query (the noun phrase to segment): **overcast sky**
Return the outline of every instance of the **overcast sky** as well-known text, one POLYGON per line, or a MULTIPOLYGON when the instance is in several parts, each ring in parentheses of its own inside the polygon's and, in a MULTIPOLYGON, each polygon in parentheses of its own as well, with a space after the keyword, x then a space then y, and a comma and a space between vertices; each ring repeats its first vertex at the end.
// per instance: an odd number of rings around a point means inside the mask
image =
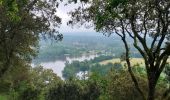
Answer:
POLYGON ((61 19, 62 17, 62 24, 59 30, 59 31, 64 34, 68 34, 71 33, 69 34, 73 33, 77 34, 80 33, 78 34, 82 33, 80 34, 86 34, 91 33, 98 34, 100 33, 94 33, 96 32, 92 29, 94 28, 88 29, 87 29, 84 27, 83 26, 79 28, 75 26, 72 28, 69 26, 67 26, 67 22, 69 21, 70 17, 68 14, 68 12, 75 9, 76 6, 77 8, 78 4, 70 4, 66 6, 64 6, 64 3, 62 3, 58 6, 60 7, 57 9, 57 14, 61 19))

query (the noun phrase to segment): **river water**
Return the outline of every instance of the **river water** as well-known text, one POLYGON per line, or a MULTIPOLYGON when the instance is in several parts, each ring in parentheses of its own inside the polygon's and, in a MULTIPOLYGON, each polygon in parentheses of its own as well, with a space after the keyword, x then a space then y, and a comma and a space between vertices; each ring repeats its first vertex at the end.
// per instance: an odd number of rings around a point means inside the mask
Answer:
MULTIPOLYGON (((52 69, 54 73, 55 73, 60 77, 63 79, 62 74, 62 72, 64 69, 66 61, 68 61, 70 63, 74 61, 80 61, 89 60, 93 59, 99 55, 90 55, 86 56, 88 55, 82 55, 84 56, 72 58, 68 57, 66 57, 66 60, 62 61, 64 60, 59 60, 48 62, 43 62, 38 65, 44 66, 43 67, 48 69, 52 69)), ((37 66, 33 64, 32 64, 32 66, 37 66)))

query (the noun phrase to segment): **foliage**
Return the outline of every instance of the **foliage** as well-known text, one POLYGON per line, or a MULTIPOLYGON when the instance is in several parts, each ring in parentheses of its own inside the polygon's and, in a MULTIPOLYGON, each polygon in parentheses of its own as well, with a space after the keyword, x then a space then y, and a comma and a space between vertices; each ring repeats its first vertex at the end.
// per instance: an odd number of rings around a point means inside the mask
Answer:
MULTIPOLYGON (((112 68, 113 70, 115 66, 111 63, 109 63, 105 65, 101 65, 97 63, 97 64, 92 65, 90 69, 90 72, 95 73, 93 72, 100 74, 98 75, 102 75, 105 76, 112 68)), ((117 70, 116 68, 115 70, 117 70)))
POLYGON ((20 94, 19 99, 20 100, 38 100, 38 98, 40 91, 36 89, 31 88, 27 88, 24 92, 23 90, 23 93, 20 94))
POLYGON ((44 94, 51 88, 56 86, 60 83, 62 83, 62 81, 52 70, 48 69, 43 69, 43 67, 39 66, 29 69, 25 70, 23 70, 21 68, 26 68, 24 67, 18 68, 20 67, 15 67, 19 69, 21 69, 17 73, 15 72, 11 72, 13 73, 5 74, 8 76, 2 80, 1 79, 1 84, 0 84, 2 88, 1 89, 0 96, 1 94, 5 94, 4 96, 10 100, 44 100, 44 94), (19 77, 19 75, 21 76, 23 77, 19 77), (16 75, 13 75, 15 73, 16 75), (25 74, 26 76, 26 77, 24 76, 25 74), (12 74, 13 76, 11 76, 12 74), (21 73, 22 72, 24 73, 21 73))
POLYGON ((77 61, 73 61, 70 65, 67 61, 66 64, 66 66, 63 71, 62 74, 63 72, 63 77, 67 79, 71 77, 76 77, 76 75, 77 73, 82 71, 83 72, 88 71, 90 67, 90 62, 86 61, 81 62, 77 61))
POLYGON ((101 62, 105 60, 109 60, 115 58, 112 56, 106 56, 102 55, 98 57, 96 57, 92 60, 91 61, 92 63, 96 63, 101 62))
POLYGON ((71 77, 77 77, 77 73, 82 72, 86 73, 84 72, 91 73, 91 72, 94 73, 92 72, 99 73, 101 75, 106 75, 109 71, 111 68, 115 68, 115 70, 117 70, 122 69, 122 65, 117 63, 116 65, 115 63, 115 67, 112 63, 105 64, 107 65, 102 65, 96 62, 102 61, 106 59, 110 59, 113 57, 111 56, 100 56, 98 57, 97 57, 92 60, 88 61, 84 61, 80 62, 78 61, 74 61, 71 63, 66 62, 66 66, 63 71, 62 73, 64 78, 67 79, 69 79, 71 77))
POLYGON ((3 93, 7 93, 14 89, 14 90, 19 88, 20 86, 21 88, 22 83, 27 82, 30 80, 29 66, 22 64, 24 62, 20 63, 22 62, 15 62, 16 66, 13 67, 8 70, 0 80, 1 82, 0 87, 1 85, 1 92, 3 93), (23 66, 20 66, 21 65, 23 66))
POLYGON ((0 19, 0 31, 1 29, 0 36, 0 78, 5 73, 12 67, 16 67, 15 62, 20 62, 23 64, 17 66, 23 66, 21 65, 27 66, 27 65, 36 54, 38 50, 38 44, 39 36, 41 35, 46 36, 44 37, 49 36, 55 39, 59 39, 62 37, 55 28, 60 25, 61 21, 59 17, 58 17, 54 14, 56 11, 56 7, 58 6, 58 2, 54 0, 47 2, 47 0, 41 1, 43 0, 24 0, 20 1, 16 0, 1 0, 0 11, 1 12, 0 19))
POLYGON ((167 66, 164 71, 166 76, 165 76, 168 83, 170 84, 170 65, 169 64, 165 65, 167 66))
POLYGON ((8 96, 6 95, 0 95, 0 100, 8 100, 8 96))
MULTIPOLYGON (((29 71, 29 75, 30 77, 28 81, 21 81, 18 85, 18 87, 12 88, 8 92, 4 92, 0 93, 1 94, 3 98, 10 98, 10 100, 21 100, 25 99, 32 100, 67 100, 71 99, 76 100, 125 100, 123 99, 130 100, 136 100, 136 99, 140 100, 141 98, 139 94, 133 84, 131 79, 129 77, 129 73, 125 70, 127 69, 116 69, 118 65, 120 67, 121 64, 114 64, 116 65, 115 69, 111 63, 110 68, 112 66, 112 68, 107 71, 104 76, 101 72, 98 72, 98 67, 97 69, 96 67, 97 71, 91 71, 87 79, 83 80, 78 79, 74 77, 67 79, 63 81, 50 70, 48 69, 43 69, 43 67, 39 66, 30 69, 29 71), (6 93, 3 96, 2 93, 6 93)), ((138 77, 140 86, 145 93, 148 89, 147 90, 146 74, 144 77, 142 74, 139 70, 134 69, 135 75, 138 77)), ((157 86, 156 98, 160 98, 160 94, 166 89, 163 87, 166 83, 166 81, 162 82, 162 79, 157 86)), ((100 70, 102 71, 106 69, 104 68, 108 66, 103 66, 103 69, 100 70)), ((97 64, 93 66, 97 66, 97 64)))
POLYGON ((92 80, 83 81, 79 80, 72 78, 74 79, 66 80, 65 83, 61 84, 56 87, 53 88, 49 90, 49 93, 47 93, 46 98, 48 100, 67 100, 71 99, 76 100, 98 100, 99 94, 100 96, 100 91, 98 85, 95 80, 90 79, 92 80))
POLYGON ((100 92, 98 86, 97 87, 96 83, 92 82, 80 82, 79 80, 71 79, 72 80, 67 80, 64 84, 60 84, 60 85, 49 90, 49 92, 46 96, 46 100, 71 100, 69 99, 74 100, 98 100, 98 98, 100 94, 100 92))
POLYGON ((127 63, 127 67, 136 88, 143 98, 143 99, 154 100, 155 98, 155 88, 157 84, 159 78, 162 72, 166 66, 165 67, 167 60, 168 59, 170 55, 169 50, 170 52, 169 34, 170 18, 169 20, 170 12, 169 14, 170 6, 170 1, 168 0, 136 0, 138 1, 130 0, 89 0, 89 2, 84 3, 84 2, 81 4, 86 4, 91 6, 85 7, 79 7, 72 12, 71 11, 72 19, 69 23, 69 24, 73 25, 79 23, 77 24, 83 25, 83 24, 87 26, 87 22, 92 22, 94 27, 97 31, 102 32, 107 35, 110 36, 112 33, 118 35, 121 39, 124 44, 125 49, 126 51, 124 55, 124 59, 127 63), (148 78, 149 88, 148 95, 146 98, 144 95, 138 84, 139 84, 131 68, 130 55, 130 47, 127 41, 130 37, 131 38, 133 42, 133 46, 141 55, 145 62, 145 66, 148 78), (148 39, 150 42, 151 40, 151 44, 147 44, 148 39))
POLYGON ((41 66, 36 66, 38 67, 34 67, 33 70, 32 68, 30 73, 31 81, 30 79, 31 83, 35 86, 33 87, 36 87, 36 89, 41 90, 47 90, 52 87, 60 83, 61 82, 62 82, 60 78, 50 69, 45 69, 41 66))

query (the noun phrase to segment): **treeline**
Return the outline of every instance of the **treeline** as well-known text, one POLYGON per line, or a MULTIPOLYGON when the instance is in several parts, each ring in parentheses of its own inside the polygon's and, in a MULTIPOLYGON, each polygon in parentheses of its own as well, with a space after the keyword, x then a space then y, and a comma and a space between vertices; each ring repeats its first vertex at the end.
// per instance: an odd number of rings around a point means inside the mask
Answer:
MULTIPOLYGON (((84 54, 88 54, 93 53, 100 55, 105 55, 110 56, 114 55, 116 57, 120 57, 120 56, 124 51, 124 49, 122 49, 123 44, 118 40, 113 40, 113 39, 109 37, 105 38, 107 37, 91 36, 93 37, 85 36, 65 36, 63 40, 63 41, 56 43, 51 42, 53 41, 47 40, 42 40, 39 42, 40 48, 38 55, 34 60, 34 62, 41 63, 41 62, 45 62, 57 60, 65 60, 66 56, 73 57, 80 57, 84 54), (121 45, 116 45, 119 44, 121 45)), ((135 55, 132 53, 135 57, 138 57, 139 54, 135 54, 135 55)), ((135 50, 136 49, 132 50, 135 51, 135 50)))
POLYGON ((101 75, 106 75, 111 68, 114 68, 116 70, 122 69, 123 68, 121 64, 119 63, 114 63, 116 64, 109 63, 105 65, 98 64, 101 62, 105 60, 109 60, 115 58, 112 56, 98 56, 100 57, 96 57, 93 59, 88 61, 86 60, 81 62, 77 61, 73 61, 72 63, 66 62, 66 64, 64 65, 66 65, 62 73, 64 78, 67 79, 69 79, 71 77, 78 77, 77 73, 78 75, 78 73, 82 73, 84 74, 79 77, 83 77, 86 74, 90 74, 91 72, 95 72, 100 74, 101 75))
POLYGON ((66 60, 66 58, 67 56, 72 57, 78 57, 82 55, 84 52, 85 54, 85 50, 82 48, 80 48, 76 47, 63 44, 57 43, 59 44, 44 45, 45 47, 40 48, 40 51, 38 55, 33 61, 35 63, 47 62, 51 61, 60 60, 66 60))
POLYGON ((90 61, 92 62, 90 63, 96 63, 101 62, 106 60, 110 60, 116 57, 112 56, 109 56, 101 55, 97 57, 96 57, 90 61))
MULTIPOLYGON (((66 60, 66 57, 80 57, 84 54, 93 54, 104 55, 99 58, 95 59, 99 61, 103 59, 109 59, 113 56, 118 58, 119 57, 123 54, 124 50, 125 49, 122 49, 123 44, 118 45, 121 41, 112 40, 108 38, 108 40, 106 41, 103 40, 107 40, 105 39, 104 39, 96 37, 95 36, 90 38, 91 37, 86 36, 82 37, 83 36, 67 36, 65 40, 65 37, 64 40, 62 42, 54 43, 47 40, 41 40, 40 44, 39 42, 40 48, 39 52, 33 61, 35 63, 47 62, 51 61, 60 60, 66 60), (100 42, 103 41, 105 42, 102 43, 100 42)), ((135 58, 141 58, 141 56, 137 51, 136 53, 136 49, 132 48, 131 56, 135 58)))

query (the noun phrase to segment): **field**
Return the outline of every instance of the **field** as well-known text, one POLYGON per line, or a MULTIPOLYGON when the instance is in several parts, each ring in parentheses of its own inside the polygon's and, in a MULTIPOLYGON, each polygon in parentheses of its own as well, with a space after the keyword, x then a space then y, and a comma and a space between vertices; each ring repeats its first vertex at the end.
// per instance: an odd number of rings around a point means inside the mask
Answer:
MULTIPOLYGON (((133 66, 138 64, 142 66, 144 66, 144 62, 143 58, 132 58, 130 59, 132 66, 133 66)), ((100 62, 100 64, 105 64, 103 65, 110 63, 114 63, 112 64, 117 63, 122 63, 123 66, 125 63, 125 61, 121 62, 119 58, 113 58, 115 59, 107 60, 100 62)), ((170 60, 169 58, 167 62, 170 62, 170 60)))

